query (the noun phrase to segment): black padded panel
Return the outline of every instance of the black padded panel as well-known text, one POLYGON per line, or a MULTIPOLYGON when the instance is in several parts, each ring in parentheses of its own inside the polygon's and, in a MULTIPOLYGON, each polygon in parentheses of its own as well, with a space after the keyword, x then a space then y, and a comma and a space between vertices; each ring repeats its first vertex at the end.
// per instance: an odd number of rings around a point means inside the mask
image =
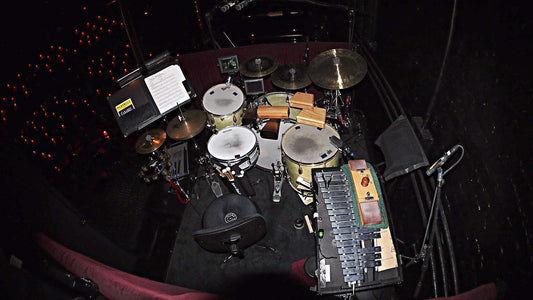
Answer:
POLYGON ((406 174, 416 169, 429 165, 427 158, 413 129, 405 116, 401 115, 377 138, 375 143, 381 150, 385 158, 386 169, 383 174, 385 181, 401 175, 406 174))
POLYGON ((203 229, 226 227, 234 222, 236 222, 250 217, 258 213, 257 208, 251 200, 244 196, 236 194, 226 194, 216 199, 208 206, 203 215, 202 225, 203 229))
POLYGON ((261 215, 256 214, 236 221, 223 227, 198 230, 193 235, 195 240, 200 246, 206 250, 214 252, 230 252, 230 241, 233 236, 239 236, 239 239, 236 243, 239 249, 244 249, 252 245, 263 238, 266 233, 266 223, 264 219, 261 215))

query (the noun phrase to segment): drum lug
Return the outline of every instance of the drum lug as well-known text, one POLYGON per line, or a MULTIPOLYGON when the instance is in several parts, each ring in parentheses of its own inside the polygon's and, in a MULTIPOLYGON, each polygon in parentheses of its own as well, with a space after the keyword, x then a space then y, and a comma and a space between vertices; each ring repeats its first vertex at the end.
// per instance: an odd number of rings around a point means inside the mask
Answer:
POLYGON ((300 176, 302 173, 302 169, 299 161, 298 164, 298 172, 300 176))
POLYGON ((235 114, 233 117, 234 126, 235 125, 237 124, 237 118, 235 114))

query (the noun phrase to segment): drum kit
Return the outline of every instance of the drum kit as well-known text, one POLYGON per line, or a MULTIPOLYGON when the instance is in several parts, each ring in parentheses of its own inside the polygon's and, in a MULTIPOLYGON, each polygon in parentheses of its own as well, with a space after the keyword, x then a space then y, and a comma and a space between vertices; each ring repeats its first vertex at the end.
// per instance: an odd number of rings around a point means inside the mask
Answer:
POLYGON ((311 194, 311 172, 313 168, 335 167, 341 164, 343 149, 330 140, 340 140, 340 136, 334 125, 327 124, 322 128, 296 122, 296 117, 302 109, 289 106, 289 100, 294 96, 293 92, 304 89, 313 83, 324 90, 324 107, 328 113, 328 117, 335 119, 342 118, 343 111, 347 110, 347 104, 342 100, 340 91, 354 86, 364 78, 367 68, 365 60, 355 52, 343 49, 332 49, 319 54, 308 65, 292 63, 280 66, 277 59, 266 56, 254 56, 244 61, 239 67, 240 74, 249 78, 262 78, 270 75, 273 85, 285 91, 270 92, 256 97, 248 105, 245 95, 239 86, 230 82, 217 84, 208 89, 203 96, 201 104, 203 110, 188 110, 171 120, 168 124, 166 132, 161 129, 154 129, 143 134, 137 141, 135 148, 139 154, 148 155, 148 163, 142 167, 141 176, 146 182, 153 181, 162 176, 168 179, 170 165, 167 148, 163 144, 167 137, 177 141, 192 140, 197 151, 198 147, 193 138, 208 127, 213 133, 208 140, 205 156, 200 161, 208 165, 222 177, 227 178, 237 193, 246 195, 250 185, 239 181, 254 166, 272 172, 274 177, 273 201, 279 201, 281 197, 281 187, 284 176, 292 188, 304 199, 311 194), (286 119, 257 119, 251 124, 243 124, 243 117, 248 110, 260 106, 286 106, 289 113, 286 119), (275 134, 270 134, 271 126, 275 126, 275 134))

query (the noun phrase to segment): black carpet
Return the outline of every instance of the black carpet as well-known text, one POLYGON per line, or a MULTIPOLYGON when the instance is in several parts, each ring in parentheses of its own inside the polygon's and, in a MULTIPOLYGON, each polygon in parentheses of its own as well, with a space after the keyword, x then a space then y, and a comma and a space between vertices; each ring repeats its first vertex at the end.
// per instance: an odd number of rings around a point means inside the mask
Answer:
MULTIPOLYGON (((271 173, 256 168, 246 171, 257 195, 249 198, 256 204, 267 223, 267 235, 256 244, 244 250, 244 260, 235 257, 224 263, 227 254, 211 253, 201 248, 193 239, 193 232, 201 228, 201 215, 208 204, 216 198, 210 189, 205 178, 199 179, 194 188, 196 195, 191 195, 191 201, 184 213, 182 223, 176 239, 175 245, 167 274, 167 282, 177 285, 214 293, 234 296, 255 289, 255 295, 260 290, 269 294, 268 289, 287 289, 302 290, 291 285, 288 279, 291 269, 292 262, 315 255, 315 245, 313 235, 308 232, 306 228, 297 229, 292 225, 297 218, 303 218, 306 214, 312 217, 312 210, 302 202, 294 190, 285 181, 283 185, 281 202, 277 203, 272 202, 273 180, 271 173)), ((229 192, 228 188, 222 183, 224 193, 229 192)))

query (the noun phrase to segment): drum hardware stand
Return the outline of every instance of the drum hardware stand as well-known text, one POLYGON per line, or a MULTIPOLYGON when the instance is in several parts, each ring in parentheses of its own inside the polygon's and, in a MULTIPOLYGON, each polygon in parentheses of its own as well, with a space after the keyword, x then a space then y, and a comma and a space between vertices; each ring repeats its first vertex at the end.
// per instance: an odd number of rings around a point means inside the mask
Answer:
POLYGON ((184 178, 186 177, 179 177, 179 174, 174 174, 174 175, 166 177, 166 181, 170 184, 170 189, 169 187, 168 193, 173 193, 177 196, 179 201, 183 204, 187 204, 188 203, 190 198, 181 185, 180 186, 179 180, 184 178))
POLYGON ((340 90, 333 90, 325 92, 324 101, 325 108, 326 108, 328 113, 327 117, 336 120, 337 120, 341 123, 340 127, 338 124, 334 124, 334 125, 338 131, 341 126, 346 127, 351 127, 351 118, 346 111, 350 103, 349 97, 347 98, 346 103, 342 101, 342 96, 340 90))
MULTIPOLYGON (((183 122, 185 119, 180 105, 178 105, 179 113, 179 115, 177 117, 180 122, 183 122)), ((194 137, 190 139, 192 142, 194 149, 194 150, 199 151, 200 149, 200 148, 197 143, 194 137)))
POLYGON ((281 198, 281 192, 284 175, 284 173, 281 169, 281 163, 278 161, 276 165, 272 162, 272 167, 274 179, 273 200, 273 202, 280 202, 281 198))
POLYGON ((202 166, 204 167, 204 174, 203 174, 196 178, 203 177, 205 177, 208 184, 213 193, 217 198, 222 196, 223 194, 222 189, 220 186, 219 182, 214 179, 213 177, 215 174, 212 170, 207 156, 202 156, 198 158, 198 163, 202 166))

